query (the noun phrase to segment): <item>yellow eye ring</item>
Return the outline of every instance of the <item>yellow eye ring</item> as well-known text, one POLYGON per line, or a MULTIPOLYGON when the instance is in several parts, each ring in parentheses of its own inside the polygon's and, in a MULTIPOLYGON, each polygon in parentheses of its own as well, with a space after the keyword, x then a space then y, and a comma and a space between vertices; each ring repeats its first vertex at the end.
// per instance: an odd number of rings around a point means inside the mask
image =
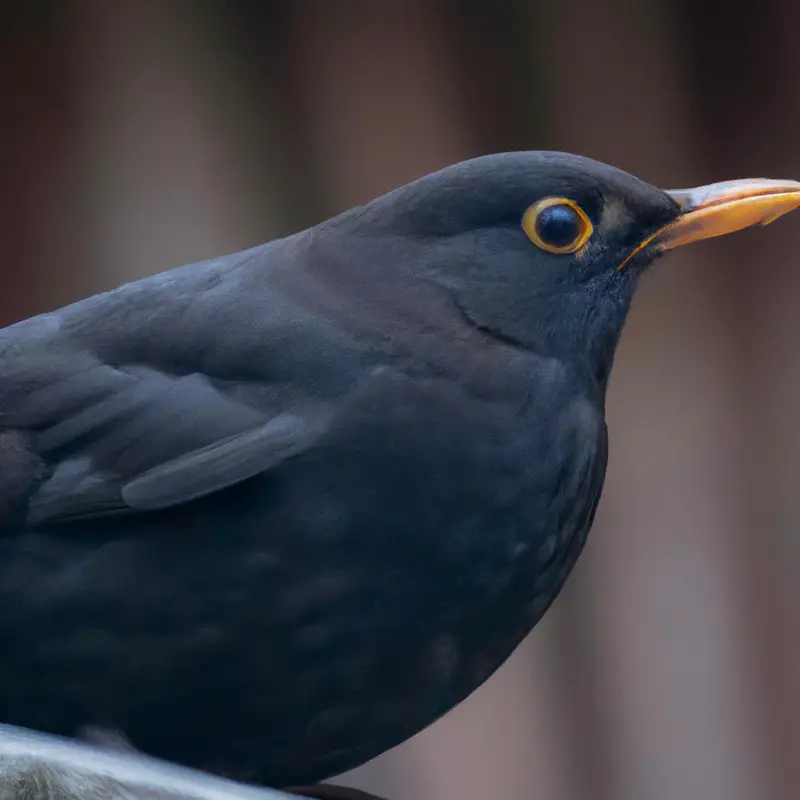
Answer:
POLYGON ((529 239, 539 248, 554 254, 569 254, 575 252, 584 246, 593 233, 594 228, 587 214, 575 203, 567 198, 551 197, 539 201, 527 209, 523 216, 522 226, 529 239))

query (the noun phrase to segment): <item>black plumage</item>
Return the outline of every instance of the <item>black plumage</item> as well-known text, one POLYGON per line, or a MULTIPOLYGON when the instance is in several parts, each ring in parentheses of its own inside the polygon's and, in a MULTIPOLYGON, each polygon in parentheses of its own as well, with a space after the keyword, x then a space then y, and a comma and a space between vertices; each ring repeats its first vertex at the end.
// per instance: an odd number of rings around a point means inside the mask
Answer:
POLYGON ((639 276, 689 207, 683 200, 597 162, 555 152, 495 155, 453 166, 300 233, 247 251, 160 274, 0 330, 0 721, 72 736, 107 730, 149 754, 236 778, 278 786, 308 783, 355 766, 409 737, 467 696, 502 663, 555 599, 581 551, 601 493, 607 454, 604 400, 613 355, 639 276), (564 207, 536 221, 538 234, 520 224, 527 209, 550 197, 567 199, 584 212, 593 232, 576 252, 551 252, 531 239, 543 231, 563 244, 576 220, 564 207))

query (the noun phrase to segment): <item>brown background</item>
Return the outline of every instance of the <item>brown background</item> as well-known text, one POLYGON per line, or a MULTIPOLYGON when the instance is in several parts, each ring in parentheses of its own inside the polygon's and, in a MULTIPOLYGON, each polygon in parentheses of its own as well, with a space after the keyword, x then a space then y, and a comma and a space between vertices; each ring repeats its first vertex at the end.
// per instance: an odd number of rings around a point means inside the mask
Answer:
MULTIPOLYGON (((742 176, 800 177, 800 47, 800 3, 790 0, 746 4, 719 0, 593 0, 559 3, 420 0, 241 2, 218 0, 7 0, 0 7, 0 317, 7 322, 146 273, 239 249, 299 228, 449 162, 489 151, 524 148, 569 150, 606 160, 668 188, 742 176)), ((800 798, 800 437, 796 411, 800 406, 800 219, 696 246, 665 260, 640 291, 618 358, 608 402, 612 447, 607 489, 585 557, 555 608, 505 667, 467 702, 419 737, 346 778, 398 800, 748 800, 800 798)))

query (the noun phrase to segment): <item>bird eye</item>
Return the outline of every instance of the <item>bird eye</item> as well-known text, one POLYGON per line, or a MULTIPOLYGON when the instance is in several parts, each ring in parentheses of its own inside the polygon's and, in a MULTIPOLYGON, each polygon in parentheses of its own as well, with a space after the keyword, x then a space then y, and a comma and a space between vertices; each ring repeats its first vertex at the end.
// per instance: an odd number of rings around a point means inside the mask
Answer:
POLYGON ((532 242, 545 251, 557 254, 574 253, 582 247, 593 233, 593 225, 584 211, 572 201, 565 198, 547 198, 536 203, 525 211, 522 222, 523 229, 532 242))

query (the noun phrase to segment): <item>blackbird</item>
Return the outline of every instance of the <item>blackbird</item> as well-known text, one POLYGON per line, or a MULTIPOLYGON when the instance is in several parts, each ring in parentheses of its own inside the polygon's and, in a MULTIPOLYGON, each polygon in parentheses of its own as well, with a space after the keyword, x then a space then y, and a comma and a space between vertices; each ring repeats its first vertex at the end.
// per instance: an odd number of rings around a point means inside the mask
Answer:
POLYGON ((451 166, 301 232, 249 250, 158 274, 0 330, 0 721, 72 737, 126 741, 137 750, 220 775, 278 787, 308 784, 359 765, 418 732, 470 694, 502 664, 554 601, 583 548, 601 492, 608 458, 604 402, 613 357, 638 280, 649 263, 669 248, 772 220, 800 205, 800 182, 752 180, 667 193, 610 166, 566 153, 518 152, 491 155, 451 166))

